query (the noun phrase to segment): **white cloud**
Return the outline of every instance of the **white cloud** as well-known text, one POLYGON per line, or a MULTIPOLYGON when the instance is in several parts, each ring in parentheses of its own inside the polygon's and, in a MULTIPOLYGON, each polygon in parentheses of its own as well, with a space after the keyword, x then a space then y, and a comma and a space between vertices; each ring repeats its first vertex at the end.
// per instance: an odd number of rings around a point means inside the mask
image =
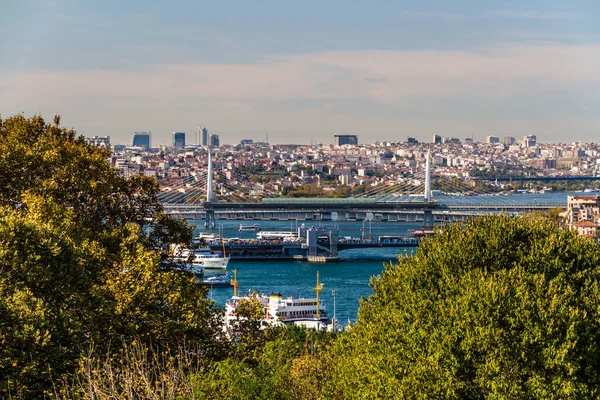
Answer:
MULTIPOLYGON (((441 112, 446 101, 510 103, 513 98, 524 97, 543 100, 548 92, 561 92, 576 97, 596 92, 600 83, 600 45, 574 46, 555 44, 524 44, 467 51, 368 51, 334 52, 274 56, 253 64, 199 64, 146 66, 137 71, 93 70, 52 71, 39 70, 4 73, 0 77, 0 108, 4 115, 21 111, 53 113, 59 111, 70 121, 69 115, 75 115, 74 126, 84 126, 89 134, 105 134, 103 124, 110 120, 115 130, 120 126, 141 126, 139 119, 151 126, 172 127, 179 123, 196 125, 192 120, 208 117, 215 126, 235 130, 251 127, 268 129, 274 126, 284 130, 310 119, 311 125, 331 128, 347 126, 377 126, 385 131, 385 124, 396 125, 398 121, 390 110, 407 110, 427 116, 422 126, 435 126, 436 111, 440 111, 439 120, 450 118, 441 112), (387 117, 368 113, 378 105, 387 111, 387 117), (358 113, 343 110, 353 104, 353 110, 366 103, 370 106, 358 113), (421 111, 416 105, 423 104, 421 111)), ((469 109, 464 109, 459 114, 469 116, 469 109)), ((483 123, 478 116, 472 115, 479 125, 483 123)), ((526 105, 535 110, 536 103, 526 105)), ((440 127, 447 127, 447 123, 439 122, 440 127)))

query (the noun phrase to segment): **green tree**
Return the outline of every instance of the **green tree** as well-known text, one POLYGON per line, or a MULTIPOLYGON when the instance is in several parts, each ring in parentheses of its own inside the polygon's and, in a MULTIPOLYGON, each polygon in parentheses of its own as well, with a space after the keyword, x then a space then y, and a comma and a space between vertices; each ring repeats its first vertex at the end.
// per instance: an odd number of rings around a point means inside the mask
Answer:
POLYGON ((185 340, 195 342, 208 357, 221 354, 220 321, 212 302, 205 299, 205 290, 199 288, 192 275, 160 261, 167 258, 168 243, 188 242, 192 231, 186 224, 164 215, 157 199, 158 187, 154 180, 143 177, 124 179, 107 161, 108 151, 88 144, 74 132, 58 127, 59 118, 47 125, 41 117, 14 116, 0 122, 0 377, 0 396, 13 395, 38 398, 64 377, 74 373, 82 356, 91 350, 104 355, 116 352, 122 345, 135 339, 146 341, 159 349, 167 349, 185 340))
POLYGON ((316 361, 326 373, 322 389, 327 397, 350 398, 597 398, 600 394, 600 247, 592 240, 578 237, 571 231, 558 229, 554 223, 543 218, 511 218, 504 216, 493 216, 447 227, 435 237, 423 241, 414 257, 399 258, 398 264, 387 265, 383 275, 372 279, 374 294, 361 302, 357 324, 333 343, 330 362, 316 361))

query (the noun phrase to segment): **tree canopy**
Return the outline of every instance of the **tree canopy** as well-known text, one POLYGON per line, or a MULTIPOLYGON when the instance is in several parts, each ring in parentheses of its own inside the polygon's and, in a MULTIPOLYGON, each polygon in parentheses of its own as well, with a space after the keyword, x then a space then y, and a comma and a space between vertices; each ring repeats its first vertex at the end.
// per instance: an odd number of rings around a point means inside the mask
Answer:
POLYGON ((372 279, 374 294, 361 302, 357 323, 337 341, 318 366, 328 376, 322 389, 327 398, 596 398, 600 395, 600 296, 599 283, 600 247, 592 240, 575 236, 573 232, 559 229, 546 218, 481 217, 464 225, 449 226, 435 237, 424 241, 413 257, 399 258, 398 263, 387 266, 382 276, 372 279))
POLYGON ((184 222, 172 219, 164 214, 157 199, 158 187, 153 179, 142 177, 125 179, 107 162, 110 152, 88 144, 73 131, 60 128, 58 119, 50 125, 39 116, 28 118, 19 115, 0 121, 0 344, 0 396, 15 395, 38 398, 64 377, 74 372, 81 357, 92 351, 101 354, 117 351, 125 343, 135 339, 144 340, 159 348, 165 348, 185 340, 196 341, 207 355, 219 351, 220 319, 191 274, 160 262, 168 256, 165 251, 169 242, 190 242, 192 231, 184 222))

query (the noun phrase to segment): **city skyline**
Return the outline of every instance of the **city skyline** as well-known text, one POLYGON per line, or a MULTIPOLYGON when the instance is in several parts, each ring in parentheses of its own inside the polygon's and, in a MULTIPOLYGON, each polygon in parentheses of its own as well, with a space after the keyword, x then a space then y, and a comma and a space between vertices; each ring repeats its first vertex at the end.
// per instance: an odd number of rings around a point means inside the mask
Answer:
POLYGON ((481 143, 487 137, 536 135, 541 142, 594 141, 600 132, 600 119, 595 112, 600 106, 600 28, 596 23, 600 5, 588 1, 477 2, 473 1, 412 3, 383 1, 375 5, 350 2, 283 4, 277 2, 239 3, 234 7, 211 3, 177 2, 171 4, 105 1, 102 5, 70 0, 23 2, 9 1, 0 18, 0 50, 5 58, 0 66, 0 111, 4 117, 17 113, 40 113, 47 119, 60 112, 64 125, 86 136, 110 136, 113 142, 127 143, 135 131, 153 131, 153 144, 170 143, 171 132, 185 132, 190 144, 198 127, 206 126, 211 134, 219 134, 222 143, 238 143, 242 138, 262 141, 268 132, 270 143, 332 143, 334 133, 357 135, 362 143, 405 140, 408 135, 426 143, 434 135, 464 139, 472 136, 481 143))

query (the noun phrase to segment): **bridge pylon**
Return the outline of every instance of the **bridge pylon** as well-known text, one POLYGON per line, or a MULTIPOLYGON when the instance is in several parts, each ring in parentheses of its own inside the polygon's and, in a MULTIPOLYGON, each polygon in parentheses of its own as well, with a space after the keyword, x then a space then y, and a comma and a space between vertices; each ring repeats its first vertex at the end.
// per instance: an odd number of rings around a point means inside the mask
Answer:
POLYGON ((207 195, 206 201, 204 205, 205 211, 205 227, 214 228, 215 226, 215 214, 214 210, 211 205, 214 201, 213 184, 212 156, 210 146, 208 149, 208 162, 207 183, 207 187, 206 191, 207 195))

